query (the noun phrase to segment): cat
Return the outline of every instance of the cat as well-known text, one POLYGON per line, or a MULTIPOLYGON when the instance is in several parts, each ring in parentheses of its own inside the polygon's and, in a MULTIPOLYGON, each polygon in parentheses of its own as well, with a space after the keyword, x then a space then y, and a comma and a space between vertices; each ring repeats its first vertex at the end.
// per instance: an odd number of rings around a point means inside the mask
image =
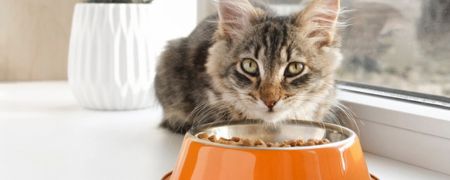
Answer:
POLYGON ((334 109, 339 109, 335 97, 335 72, 340 65, 342 57, 340 50, 340 39, 338 35, 338 19, 340 8, 340 0, 312 0, 302 11, 286 16, 279 16, 267 7, 255 1, 241 0, 218 0, 218 13, 208 17, 199 24, 188 37, 172 40, 161 55, 157 68, 155 80, 155 90, 157 98, 163 108, 164 114, 161 126, 177 133, 184 133, 196 123, 196 118, 189 118, 196 108, 205 109, 216 106, 221 108, 220 113, 213 111, 199 111, 200 114, 221 115, 199 123, 204 123, 221 119, 234 120, 257 119, 270 123, 275 123, 290 119, 298 119, 316 121, 323 121, 328 117, 335 117, 334 109))

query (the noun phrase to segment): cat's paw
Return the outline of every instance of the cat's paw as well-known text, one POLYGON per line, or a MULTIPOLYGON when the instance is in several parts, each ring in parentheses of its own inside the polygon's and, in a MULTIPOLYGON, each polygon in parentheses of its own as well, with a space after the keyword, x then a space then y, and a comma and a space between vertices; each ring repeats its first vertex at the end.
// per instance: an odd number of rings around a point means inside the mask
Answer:
POLYGON ((186 123, 181 121, 166 120, 166 119, 161 122, 160 127, 167 129, 175 133, 181 134, 185 134, 192 126, 190 123, 186 123))

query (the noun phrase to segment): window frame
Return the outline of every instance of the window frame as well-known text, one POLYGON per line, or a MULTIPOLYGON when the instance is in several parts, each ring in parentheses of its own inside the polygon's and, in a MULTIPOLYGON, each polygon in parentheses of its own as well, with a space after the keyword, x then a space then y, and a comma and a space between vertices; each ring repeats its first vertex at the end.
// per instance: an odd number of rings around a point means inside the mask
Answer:
POLYGON ((403 90, 378 86, 352 82, 346 81, 341 81, 337 80, 337 85, 339 89, 354 92, 387 98, 410 102, 420 104, 446 109, 450 110, 450 97, 447 97, 422 93, 403 90))

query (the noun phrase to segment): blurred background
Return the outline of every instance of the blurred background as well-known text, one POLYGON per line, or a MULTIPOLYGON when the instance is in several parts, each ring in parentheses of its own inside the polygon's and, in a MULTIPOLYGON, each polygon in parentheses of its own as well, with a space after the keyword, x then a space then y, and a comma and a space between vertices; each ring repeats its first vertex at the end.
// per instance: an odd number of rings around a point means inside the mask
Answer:
MULTIPOLYGON (((349 26, 342 32, 345 60, 339 73, 339 80, 377 86, 416 92, 450 98, 450 0, 343 0, 343 6, 349 11, 343 15, 349 26)), ((2 6, 0 13, 0 81, 24 81, 67 80, 67 71, 66 73, 68 47, 73 9, 78 0, 19 0, 1 0, 2 6)), ((216 11, 212 0, 199 0, 188 14, 181 14, 173 13, 173 17, 191 17, 197 22, 207 15, 216 11)), ((303 2, 299 0, 264 0, 281 13, 287 13, 300 9, 303 2)), ((179 27, 183 31, 179 35, 187 35, 196 25, 179 27)), ((169 7, 184 8, 172 5, 168 6, 166 10, 176 12, 169 7)))
POLYGON ((1 0, 2 8, 0 14, 0 81, 23 81, 46 80, 65 80, 67 77, 66 72, 68 48, 73 8, 77 0, 18 0, 1 0))

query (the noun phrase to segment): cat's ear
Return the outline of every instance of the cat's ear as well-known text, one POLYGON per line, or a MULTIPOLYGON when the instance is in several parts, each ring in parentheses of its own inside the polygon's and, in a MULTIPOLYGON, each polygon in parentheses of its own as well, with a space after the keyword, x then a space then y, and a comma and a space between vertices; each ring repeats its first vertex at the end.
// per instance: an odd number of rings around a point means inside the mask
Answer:
POLYGON ((299 28, 300 33, 303 38, 309 38, 312 44, 319 48, 332 45, 334 43, 337 31, 338 18, 340 10, 340 0, 312 0, 312 2, 302 11, 296 15, 295 23, 299 28))
POLYGON ((252 25, 252 21, 260 15, 260 10, 256 8, 247 0, 218 0, 219 27, 218 25, 219 35, 222 37, 233 39, 241 37, 243 32, 252 25))

